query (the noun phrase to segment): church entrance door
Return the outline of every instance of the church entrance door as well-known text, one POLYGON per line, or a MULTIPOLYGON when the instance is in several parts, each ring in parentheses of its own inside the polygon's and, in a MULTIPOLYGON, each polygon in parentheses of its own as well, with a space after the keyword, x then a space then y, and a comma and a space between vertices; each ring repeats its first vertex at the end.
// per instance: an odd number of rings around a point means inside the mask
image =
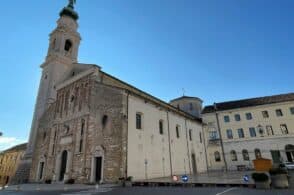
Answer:
POLYGON ((44 162, 40 162, 39 169, 39 178, 37 179, 41 180, 43 178, 44 166, 45 163, 44 162))
POLYGON ((61 162, 60 172, 59 181, 63 181, 64 180, 64 176, 66 172, 67 159, 67 155, 68 155, 67 151, 63 151, 62 153, 61 162))
POLYGON ((95 180, 98 184, 101 180, 102 166, 102 157, 95 157, 96 165, 95 165, 96 167, 95 176, 95 180))

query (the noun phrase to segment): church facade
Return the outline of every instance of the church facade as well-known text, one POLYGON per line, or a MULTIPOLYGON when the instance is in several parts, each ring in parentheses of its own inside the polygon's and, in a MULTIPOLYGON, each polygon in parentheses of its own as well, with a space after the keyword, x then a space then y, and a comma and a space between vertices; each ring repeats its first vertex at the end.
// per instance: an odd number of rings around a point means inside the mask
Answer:
MULTIPOLYGON (((195 174, 207 171, 207 167, 202 128, 202 121, 196 113, 200 113, 199 106, 190 107, 190 112, 184 112, 171 102, 171 104, 167 103, 144 92, 102 71, 98 65, 78 63, 78 51, 81 38, 77 31, 78 25, 78 15, 74 10, 73 3, 71 3, 62 10, 56 28, 50 35, 50 44, 45 62, 41 65, 42 73, 27 152, 27 156, 31 156, 32 160, 30 171, 30 182, 43 182, 50 180, 54 182, 65 182, 71 180, 81 183, 115 182, 122 178, 133 177, 134 180, 142 180, 184 174, 195 174)), ((184 104, 190 105, 189 100, 185 100, 184 104)))

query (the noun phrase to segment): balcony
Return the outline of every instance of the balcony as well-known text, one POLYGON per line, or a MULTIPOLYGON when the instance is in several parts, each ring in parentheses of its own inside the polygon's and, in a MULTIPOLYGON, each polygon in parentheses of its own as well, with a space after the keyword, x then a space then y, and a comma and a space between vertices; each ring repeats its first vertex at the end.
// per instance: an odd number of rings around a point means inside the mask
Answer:
POLYGON ((210 145, 220 145, 220 141, 221 143, 220 138, 209 138, 208 143, 210 145))

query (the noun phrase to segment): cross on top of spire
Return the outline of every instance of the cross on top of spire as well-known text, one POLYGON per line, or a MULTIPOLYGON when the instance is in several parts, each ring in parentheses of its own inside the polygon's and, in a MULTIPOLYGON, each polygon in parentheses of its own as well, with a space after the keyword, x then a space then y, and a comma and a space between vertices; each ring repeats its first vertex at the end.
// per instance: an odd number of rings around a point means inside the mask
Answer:
POLYGON ((71 8, 74 9, 74 4, 76 4, 76 0, 69 0, 68 8, 69 7, 71 8))
POLYGON ((69 2, 66 8, 65 6, 61 12, 60 11, 60 16, 64 16, 65 15, 70 17, 75 20, 78 20, 79 17, 77 12, 74 11, 74 4, 76 4, 76 0, 68 0, 69 2))

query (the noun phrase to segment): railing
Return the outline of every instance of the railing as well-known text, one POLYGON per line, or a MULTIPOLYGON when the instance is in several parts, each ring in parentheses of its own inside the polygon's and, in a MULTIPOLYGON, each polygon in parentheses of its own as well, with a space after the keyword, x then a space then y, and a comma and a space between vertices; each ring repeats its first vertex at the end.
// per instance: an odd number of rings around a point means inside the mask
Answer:
POLYGON ((220 143, 220 138, 211 138, 208 140, 208 144, 215 145, 219 145, 220 143))

